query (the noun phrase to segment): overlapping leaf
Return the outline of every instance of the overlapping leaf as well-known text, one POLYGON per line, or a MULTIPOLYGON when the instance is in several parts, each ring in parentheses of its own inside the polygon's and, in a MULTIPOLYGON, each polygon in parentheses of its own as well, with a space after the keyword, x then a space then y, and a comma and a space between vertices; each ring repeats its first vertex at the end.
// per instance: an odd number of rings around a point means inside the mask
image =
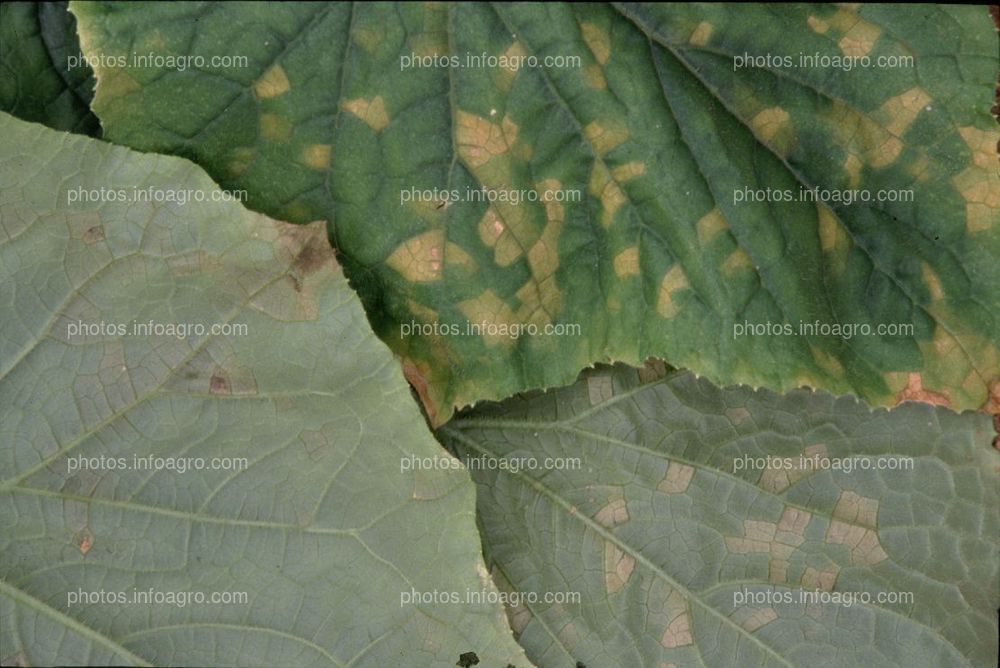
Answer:
POLYGON ((0 7, 0 109, 26 120, 39 122, 54 128, 93 136, 99 134, 100 124, 89 105, 93 97, 94 78, 91 69, 82 61, 75 20, 67 10, 67 2, 36 3, 32 2, 5 2, 0 7))
POLYGON ((483 569, 474 521, 472 484, 463 470, 401 471, 401 458, 443 455, 428 431, 393 356, 373 334, 328 245, 324 228, 277 223, 226 199, 202 170, 180 158, 141 155, 120 147, 22 122, 0 115, 0 421, 0 644, 2 665, 220 665, 331 666, 451 665, 469 650, 494 665, 527 665, 497 606, 423 600, 406 606, 401 594, 481 590, 483 569), (247 458, 246 466, 210 466, 214 458, 247 458), (135 591, 156 593, 152 603, 135 598, 135 591), (137 465, 150 456, 173 464, 137 465), (248 597, 216 603, 209 596, 238 597, 248 597))
POLYGON ((158 4, 81 3, 74 6, 87 55, 113 57, 135 53, 202 58, 201 67, 99 67, 95 109, 115 142, 191 157, 227 187, 248 189, 251 207, 297 222, 332 220, 334 240, 377 332, 400 355, 437 423, 446 420, 454 405, 570 381, 581 367, 602 359, 634 361, 657 355, 723 383, 740 382, 783 390, 804 384, 857 395, 878 405, 917 397, 962 408, 996 408, 1000 327, 1000 191, 996 147, 1000 133, 989 113, 998 64, 996 35, 985 8, 948 6, 665 5, 400 3, 158 4), (822 330, 844 324, 872 329, 846 338, 822 330), (792 201, 748 201, 766 190, 792 193, 792 201), (737 327, 771 327, 769 335, 735 337, 737 327), (468 192, 483 188, 498 202, 469 201, 468 192), (800 55, 826 58, 819 66, 802 66, 800 55), (536 335, 512 336, 522 324, 537 327, 536 335), (817 333, 800 333, 799 323, 819 324, 817 333), (748 56, 772 60, 745 68, 748 56), (825 202, 807 201, 814 187, 825 202), (794 335, 772 333, 787 324, 794 335))
POLYGON ((744 387, 720 389, 688 373, 658 374, 649 368, 599 367, 568 388, 522 396, 462 414, 438 434, 470 465, 479 490, 478 507, 488 563, 515 603, 508 612, 520 641, 537 665, 670 666, 991 666, 995 663, 1000 585, 996 538, 1000 530, 1000 454, 989 445, 993 430, 988 417, 908 402, 892 410, 871 410, 852 398, 798 390, 783 396, 744 387), (565 593, 580 593, 579 603, 565 593))

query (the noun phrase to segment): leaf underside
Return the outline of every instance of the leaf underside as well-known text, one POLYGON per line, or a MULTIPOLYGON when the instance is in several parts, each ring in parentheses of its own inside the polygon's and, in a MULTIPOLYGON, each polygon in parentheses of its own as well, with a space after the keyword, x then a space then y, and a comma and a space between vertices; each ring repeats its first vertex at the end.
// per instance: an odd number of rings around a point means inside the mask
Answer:
POLYGON ((418 665, 452 665, 458 655, 471 649, 494 665, 527 665, 497 605, 466 606, 433 602, 402 606, 401 592, 481 590, 485 574, 473 514, 474 492, 466 471, 401 471, 401 458, 441 456, 390 350, 375 337, 328 244, 324 227, 282 224, 218 198, 219 189, 200 168, 176 157, 148 155, 0 116, 0 379, 0 662, 4 665, 162 665, 387 666, 407 655, 418 665), (123 201, 68 204, 68 192, 80 188, 133 192, 133 188, 200 193, 205 201, 157 204, 123 201), (71 602, 70 595, 135 592, 248 594, 245 603, 71 602), (161 459, 243 457, 248 465, 234 469, 141 468, 132 462, 151 456, 161 459), (234 333, 131 334, 133 323, 245 326, 234 333))
POLYGON ((580 603, 523 602, 508 607, 510 623, 530 658, 539 665, 650 666, 993 666, 997 650, 997 608, 1000 604, 996 537, 1000 534, 1000 454, 988 444, 993 430, 988 417, 909 402, 891 410, 871 410, 854 399, 797 389, 784 396, 745 387, 721 389, 688 373, 600 366, 566 389, 524 395, 461 414, 438 435, 470 467, 478 487, 478 508, 487 562, 502 588, 525 598, 525 592, 581 592, 580 603), (912 458, 912 468, 871 468, 873 462, 903 455, 912 458), (876 598, 910 593, 911 600, 876 598), (827 598, 801 599, 801 590, 827 598), (799 457, 824 463, 809 468, 799 457), (578 456, 581 466, 564 464, 578 456))

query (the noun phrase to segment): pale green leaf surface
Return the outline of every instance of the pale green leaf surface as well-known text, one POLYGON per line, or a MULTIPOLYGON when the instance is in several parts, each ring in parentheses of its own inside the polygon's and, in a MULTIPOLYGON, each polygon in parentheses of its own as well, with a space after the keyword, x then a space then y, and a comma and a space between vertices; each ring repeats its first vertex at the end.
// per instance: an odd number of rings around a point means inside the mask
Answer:
POLYGON ((400 592, 480 590, 484 571, 473 515, 474 490, 465 471, 401 472, 400 458, 445 455, 427 429, 396 361, 374 334, 332 254, 323 227, 279 223, 218 198, 220 190, 202 170, 184 159, 143 154, 1 116, 0 125, 0 374, 0 661, 5 665, 452 666, 462 652, 473 651, 491 664, 527 666, 498 605, 400 604, 400 592), (248 593, 247 603, 79 603, 70 606, 69 593, 134 591, 248 593), (73 325, 130 326, 148 322, 246 326, 246 335, 70 335, 73 325), (118 202, 68 204, 67 193, 76 188, 132 191, 133 187, 188 191, 203 202, 157 204, 118 202), (246 470, 136 470, 132 457, 247 457, 246 470), (125 469, 69 470, 81 458, 123 458, 125 469))
POLYGON ((114 142, 191 157, 228 188, 247 188, 250 206, 291 222, 332 221, 334 241, 378 335, 407 360, 408 373, 438 424, 458 405, 571 381, 580 368, 600 360, 640 361, 654 355, 718 381, 784 390, 805 384, 887 405, 913 397, 964 408, 1000 409, 1000 225, 1000 181, 996 151, 1000 133, 990 114, 998 65, 997 37, 986 8, 972 6, 696 4, 620 5, 568 3, 174 3, 74 3, 85 53, 114 57, 133 52, 205 58, 202 67, 100 67, 94 108, 114 142), (913 58, 909 67, 734 67, 744 55, 913 58), (401 57, 538 56, 539 67, 402 67, 401 57), (874 334, 734 336, 734 325, 800 325, 868 325, 874 334), (469 202, 465 193, 483 187, 520 197, 562 190, 582 195, 558 204, 469 202), (479 335, 467 322, 536 326, 538 336, 479 335), (734 204, 734 191, 789 190, 794 200, 734 204), (461 202, 430 195, 420 204, 400 202, 410 189, 456 191, 461 202), (803 202, 801 189, 817 188, 856 201, 803 202), (581 326, 580 335, 544 335, 549 324, 581 326), (211 65, 214 56, 246 56, 247 67, 211 65), (579 66, 546 66, 545 56, 578 58, 579 66), (900 335, 881 335, 878 326, 913 327, 900 335), (901 190, 914 192, 913 200, 879 201, 901 190))
POLYGON ((1000 454, 990 446, 993 429, 988 417, 908 402, 892 410, 867 408, 854 399, 798 389, 784 396, 744 387, 719 388, 686 372, 652 376, 650 368, 600 367, 584 374, 575 385, 546 393, 535 392, 463 413, 438 433, 460 458, 473 462, 485 555, 497 581, 516 593, 581 592, 580 603, 530 602, 510 610, 511 624, 531 659, 541 666, 568 666, 575 660, 590 666, 823 666, 986 667, 995 665, 997 638, 1000 454), (911 469, 844 468, 844 458, 859 457, 871 462, 888 455, 913 457, 911 469), (806 470, 797 459, 803 452, 839 461, 825 470, 806 470), (797 599, 799 589, 842 597, 819 602, 797 599), (765 458, 763 469, 734 464, 743 457, 765 458), (875 596, 910 592, 913 601, 891 602, 875 596), (733 596, 745 590, 773 598, 751 602, 733 596), (540 466, 548 458, 563 462, 562 468, 540 466), (572 457, 582 458, 578 469, 564 463, 572 457))

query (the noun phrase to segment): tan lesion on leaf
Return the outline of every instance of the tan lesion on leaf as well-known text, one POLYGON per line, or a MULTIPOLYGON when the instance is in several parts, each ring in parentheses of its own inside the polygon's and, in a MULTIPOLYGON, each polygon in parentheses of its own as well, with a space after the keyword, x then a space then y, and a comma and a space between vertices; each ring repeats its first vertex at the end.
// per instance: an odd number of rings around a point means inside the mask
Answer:
POLYGON ((814 470, 802 462, 802 459, 815 461, 816 456, 824 460, 827 456, 827 449, 825 444, 819 443, 805 447, 800 458, 791 459, 797 465, 790 467, 783 466, 783 462, 771 460, 762 473, 758 483, 761 488, 770 492, 781 493, 797 482, 811 475, 814 470))
MULTIPOLYGON (((370 54, 376 53, 382 41, 382 34, 372 26, 354 27, 351 33, 351 38, 353 43, 361 47, 361 49, 370 54)), ((417 44, 424 35, 419 35, 410 40, 410 45, 411 51, 420 55, 435 55, 436 52, 427 52, 421 49, 418 49, 417 44)))
POLYGON ((762 109, 750 121, 751 128, 759 139, 769 145, 780 155, 785 156, 792 148, 795 138, 794 128, 789 112, 778 106, 762 109))
POLYGON ((260 99, 267 99, 279 96, 287 93, 290 89, 290 83, 283 67, 279 64, 275 64, 270 68, 258 79, 254 82, 253 86, 256 96, 260 99))
POLYGON ((614 270, 616 275, 620 278, 635 275, 639 275, 640 271, 639 258, 639 251, 637 246, 633 245, 626 248, 617 254, 613 261, 614 270))
POLYGON ((595 406, 611 399, 614 395, 613 388, 613 381, 611 375, 602 374, 590 376, 587 379, 588 398, 591 406, 595 406))
POLYGON ((433 282, 441 279, 444 260, 444 231, 440 229, 426 231, 408 239, 395 249, 386 259, 385 263, 409 281, 419 283, 433 282))
POLYGON ((864 164, 877 168, 883 167, 892 163, 900 156, 904 145, 900 138, 892 134, 888 129, 869 117, 838 100, 823 114, 830 125, 831 130, 837 143, 845 148, 849 155, 853 155, 864 164))
POLYGON ((759 629, 778 618, 777 612, 772 608, 757 608, 749 606, 743 606, 733 611, 730 616, 732 620, 746 631, 751 633, 759 629))
POLYGON ((1000 130, 982 130, 970 126, 959 128, 959 132, 965 142, 971 149, 973 164, 951 179, 953 184, 966 203, 966 229, 971 235, 992 229, 1000 219, 1000 158, 997 153, 1000 142, 1000 130))
POLYGON ((911 372, 906 375, 906 385, 898 392, 896 397, 897 403, 908 401, 917 401, 947 407, 951 407, 951 402, 947 394, 933 391, 924 388, 922 375, 918 372, 911 372))
POLYGON ((675 301, 675 294, 680 291, 690 286, 687 277, 679 263, 673 265, 666 273, 663 278, 660 285, 657 302, 657 311, 663 318, 672 318, 679 312, 679 308, 675 301))
POLYGON ((604 65, 608 60, 610 56, 611 50, 610 38, 607 32, 599 26, 591 22, 582 22, 580 25, 581 32, 585 43, 599 64, 604 65))
POLYGON ((619 497, 611 500, 595 514, 593 519, 606 528, 612 529, 629 521, 630 517, 625 499, 619 497))
POLYGON ((871 528, 876 528, 879 503, 877 499, 864 497, 851 490, 845 490, 841 494, 833 512, 833 517, 849 523, 862 525, 871 528))
POLYGON ((556 201, 544 201, 551 199, 552 194, 561 190, 562 183, 555 179, 545 179, 534 186, 545 206, 546 223, 541 233, 528 251, 527 258, 532 278, 516 293, 522 303, 517 312, 518 321, 543 325, 551 322, 562 306, 562 291, 558 288, 555 273, 560 263, 558 248, 558 241, 564 225, 565 211, 563 204, 556 201))
POLYGON ((831 376, 839 378, 844 376, 844 369, 839 359, 833 355, 810 343, 809 348, 814 361, 826 372, 831 376))
POLYGON ((696 27, 689 38, 689 44, 696 46, 705 46, 709 41, 715 27, 710 23, 702 20, 696 27))
POLYGON ((800 579, 800 584, 805 588, 814 590, 818 589, 826 591, 832 591, 835 586, 840 567, 830 561, 826 566, 826 568, 818 569, 811 566, 806 566, 800 579))
POLYGON ((664 477, 657 486, 657 490, 667 494, 680 494, 686 492, 691 482, 695 471, 692 466, 675 462, 671 462, 668 467, 664 477))
POLYGON ((778 583, 787 581, 791 555, 805 540, 805 531, 812 518, 811 513, 788 505, 777 523, 759 520, 744 520, 743 536, 724 536, 726 549, 732 554, 748 554, 761 553, 769 555, 769 580, 778 583))
POLYGON ((869 566, 877 564, 889 557, 882 548, 876 532, 870 528, 842 521, 834 518, 830 523, 825 539, 828 544, 843 545, 849 547, 852 565, 869 566))
POLYGON ((330 144, 307 144, 302 147, 300 154, 300 161, 305 165, 316 170, 326 170, 330 165, 330 161, 332 148, 330 144))
POLYGON ((384 99, 380 94, 369 100, 358 98, 343 101, 341 107, 367 124, 374 132, 379 132, 389 125, 390 119, 387 112, 384 99))
POLYGON ((689 610, 686 599, 676 590, 672 590, 665 602, 664 611, 667 621, 666 627, 660 639, 660 644, 668 649, 692 645, 694 641, 691 626, 689 610))
POLYGON ((712 241, 719 233, 725 230, 729 227, 719 208, 715 207, 696 222, 696 229, 700 245, 705 245, 712 241))
POLYGON ((635 558, 625 553, 614 542, 606 540, 605 544, 604 563, 605 587, 608 595, 615 594, 623 588, 633 573, 635 565, 635 558))
POLYGON ((584 127, 584 136, 591 145, 598 156, 603 156, 629 139, 630 135, 626 127, 619 121, 614 120, 604 123, 597 121, 592 121, 584 127))

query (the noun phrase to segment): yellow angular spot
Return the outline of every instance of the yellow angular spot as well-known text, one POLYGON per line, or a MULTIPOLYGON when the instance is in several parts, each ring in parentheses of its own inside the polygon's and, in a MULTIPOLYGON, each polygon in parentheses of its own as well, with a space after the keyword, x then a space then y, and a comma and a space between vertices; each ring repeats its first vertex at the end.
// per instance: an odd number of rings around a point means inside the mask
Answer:
POLYGON ((622 183, 639 176, 645 173, 646 169, 645 162, 639 161, 633 161, 616 167, 611 170, 612 178, 617 182, 622 183))
POLYGON ((439 316, 438 312, 430 308, 408 298, 406 302, 409 310, 419 319, 424 322, 431 323, 437 322, 439 316))
POLYGON ((817 205, 817 212, 819 232, 822 250, 826 252, 831 252, 843 245, 847 238, 846 233, 833 212, 827 205, 821 203, 817 205))
POLYGON ((788 111, 776 106, 764 109, 755 115, 751 120, 751 126, 758 138, 767 143, 780 155, 784 156, 789 152, 794 141, 794 130, 788 111))
POLYGON ((478 269, 478 265, 472 257, 460 246, 449 241, 445 246, 445 261, 447 265, 462 270, 465 274, 470 274, 474 272, 478 269))
POLYGON ((897 159, 902 151, 903 145, 902 141, 893 135, 884 127, 840 101, 835 101, 829 110, 824 114, 837 141, 850 154, 859 155, 863 162, 873 167, 884 167, 897 159))
POLYGON ((871 52, 882 32, 880 28, 860 18, 852 12, 841 9, 830 19, 830 23, 839 29, 846 31, 837 45, 845 56, 859 58, 866 56, 871 52))
POLYGON ((707 214, 697 221, 696 227, 699 243, 703 245, 707 244, 721 232, 727 229, 728 225, 720 210, 716 207, 711 210, 707 214))
POLYGON ((966 201, 966 229, 971 234, 983 232, 992 228, 1000 219, 1000 172, 992 171, 975 166, 966 169, 951 180, 953 184, 959 193, 966 201))
POLYGON ((386 264, 412 282, 422 283, 440 280, 442 273, 444 234, 442 230, 430 230, 409 239, 394 250, 386 260, 386 264))
POLYGON ((747 253, 742 249, 736 249, 725 258, 722 267, 723 272, 728 275, 732 274, 740 270, 745 269, 752 268, 753 264, 751 259, 747 253))
POLYGON ((814 16, 810 15, 807 19, 807 23, 810 29, 815 32, 820 34, 824 34, 828 31, 830 27, 828 23, 814 16))
POLYGON ((611 50, 610 45, 610 39, 607 33, 601 28, 595 24, 590 22, 583 22, 580 26, 583 38, 588 47, 593 54, 595 59, 602 65, 606 63, 610 55, 611 50))
POLYGON ((852 153, 847 155, 844 165, 844 169, 848 175, 849 185, 853 188, 860 186, 861 180, 861 172, 863 167, 863 163, 857 155, 852 153))
POLYGON ((289 119, 273 114, 265 113, 260 115, 260 133, 261 137, 267 140, 275 142, 287 142, 290 138, 294 127, 292 123, 289 119))
POLYGON ((517 140, 518 126, 505 116, 501 124, 495 124, 484 118, 459 110, 456 114, 456 142, 459 154, 472 169, 482 166, 497 156, 507 153, 517 140))
POLYGON ((624 277, 639 274, 639 254, 637 246, 630 246, 616 255, 613 261, 615 274, 619 277, 624 277))
MULTIPOLYGON (((352 32, 352 36, 353 42, 359 46, 365 51, 370 54, 374 54, 377 50, 382 40, 381 33, 372 27, 356 27, 352 32)), ((411 50, 418 51, 411 43, 411 50)))
POLYGON ((682 464, 675 462, 671 462, 664 477, 657 486, 657 490, 669 494, 677 494, 684 493, 689 486, 694 474, 694 468, 689 465, 682 464))
POLYGON ((635 563, 634 557, 626 554, 610 541, 606 541, 604 565, 605 575, 605 586, 608 595, 614 594, 622 589, 628 581, 634 569, 635 563))
POLYGON ((998 155, 998 143, 1000 143, 1000 130, 984 130, 971 126, 966 126, 958 129, 960 135, 972 151, 972 156, 974 165, 987 170, 995 170, 1000 169, 1000 155, 998 155))
POLYGON ((832 591, 840 568, 831 562, 828 568, 820 570, 807 565, 801 577, 800 584, 809 589, 818 589, 826 591, 832 591))
POLYGON ((662 316, 666 318, 674 317, 678 313, 679 309, 677 305, 674 301, 674 294, 680 290, 689 287, 687 278, 683 270, 679 264, 675 264, 665 274, 660 286, 657 305, 657 312, 662 316))
POLYGON ((698 24, 698 25, 689 38, 689 43, 696 46, 705 46, 708 42, 714 29, 712 24, 704 21, 698 24))
POLYGON ((265 99, 282 95, 286 93, 290 90, 290 84, 285 72, 281 65, 275 64, 264 73, 254 84, 254 90, 258 98, 265 99))
MULTIPOLYGON (((488 328, 494 328, 502 326, 509 326, 516 322, 515 315, 509 306, 489 288, 477 297, 463 301, 458 304, 459 309, 466 317, 472 325, 479 325, 486 324, 488 328)), ((500 332, 489 329, 481 333, 485 343, 491 347, 499 345, 509 347, 514 344, 514 339, 500 332)))
POLYGON ((510 91, 514 82, 527 54, 527 52, 520 41, 514 41, 501 56, 501 65, 496 72, 495 77, 498 87, 505 92, 510 91))
POLYGON ((940 301, 944 296, 942 287, 939 279, 937 275, 930 266, 926 262, 922 262, 922 275, 927 287, 933 301, 940 301))
POLYGON ((600 200, 602 208, 600 222, 607 229, 614 221, 616 212, 626 201, 625 195, 616 182, 612 179, 611 174, 603 163, 595 160, 588 186, 588 192, 600 200))
POLYGON ((443 56, 448 54, 449 50, 447 33, 439 30, 434 30, 414 35, 409 41, 411 51, 416 55, 422 57, 443 56))
POLYGON ((835 377, 842 377, 844 372, 843 366, 837 358, 830 354, 811 344, 809 344, 810 351, 815 362, 829 374, 835 377))
POLYGON ((384 100, 380 94, 369 101, 362 98, 358 98, 342 102, 342 108, 355 116, 364 122, 376 132, 380 132, 388 125, 390 120, 386 110, 384 100))
POLYGON ((306 144, 302 149, 300 156, 300 161, 311 168, 318 170, 325 170, 330 166, 331 148, 331 144, 306 144))
POLYGON ((584 81, 588 87, 594 90, 603 90, 607 88, 607 83, 602 70, 600 66, 595 64, 591 64, 583 67, 582 74, 584 81))
POLYGON ((896 96, 890 98, 883 103, 875 114, 875 118, 893 135, 901 137, 916 119, 920 112, 924 110, 932 100, 927 92, 919 87, 914 87, 896 96))
POLYGON ((245 146, 234 148, 230 154, 230 159, 227 166, 230 176, 234 177, 238 177, 242 175, 253 161, 256 152, 254 147, 245 146))
POLYGON ((498 240, 506 229, 495 207, 490 205, 479 222, 478 229, 480 238, 485 245, 492 248, 496 246, 498 240))
POLYGON ((593 121, 583 128, 585 137, 592 145, 597 155, 603 156, 629 139, 630 136, 627 129, 616 121, 608 124, 607 127, 596 121, 593 121))

